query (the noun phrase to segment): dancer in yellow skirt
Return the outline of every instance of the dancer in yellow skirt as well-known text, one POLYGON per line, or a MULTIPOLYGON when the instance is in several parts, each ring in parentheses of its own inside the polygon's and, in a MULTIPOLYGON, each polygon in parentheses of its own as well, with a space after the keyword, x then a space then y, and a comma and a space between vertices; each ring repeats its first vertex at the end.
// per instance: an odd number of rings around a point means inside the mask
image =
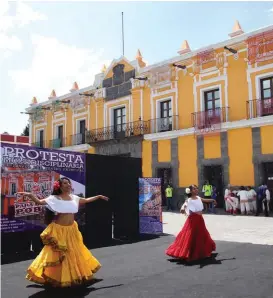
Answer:
POLYGON ((44 199, 38 199, 34 194, 23 192, 17 193, 30 198, 37 204, 46 206, 46 222, 49 226, 41 233, 41 238, 45 246, 37 257, 32 263, 28 269, 26 278, 31 281, 39 284, 50 285, 56 287, 68 287, 88 283, 93 278, 93 274, 99 270, 101 266, 97 259, 93 256, 84 244, 82 236, 74 219, 74 214, 78 213, 79 204, 84 204, 101 199, 108 201, 107 197, 100 195, 89 198, 81 198, 71 194, 71 181, 67 178, 62 178, 54 183, 54 187, 52 195, 44 199))

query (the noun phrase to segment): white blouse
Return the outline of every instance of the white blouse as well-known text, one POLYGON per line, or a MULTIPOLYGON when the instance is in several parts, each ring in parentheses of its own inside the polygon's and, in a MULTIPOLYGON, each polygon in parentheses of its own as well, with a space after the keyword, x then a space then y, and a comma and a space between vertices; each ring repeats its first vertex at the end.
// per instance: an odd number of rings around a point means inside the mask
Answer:
POLYGON ((79 201, 81 198, 75 195, 71 194, 71 196, 70 194, 71 200, 63 200, 59 197, 54 195, 51 195, 45 199, 47 205, 46 207, 52 211, 56 213, 70 213, 74 214, 78 212, 79 206, 79 201))
POLYGON ((186 214, 189 215, 192 213, 201 212, 204 208, 203 203, 200 197, 198 195, 197 199, 194 200, 190 198, 186 200, 186 201, 183 205, 181 209, 185 210, 186 214))

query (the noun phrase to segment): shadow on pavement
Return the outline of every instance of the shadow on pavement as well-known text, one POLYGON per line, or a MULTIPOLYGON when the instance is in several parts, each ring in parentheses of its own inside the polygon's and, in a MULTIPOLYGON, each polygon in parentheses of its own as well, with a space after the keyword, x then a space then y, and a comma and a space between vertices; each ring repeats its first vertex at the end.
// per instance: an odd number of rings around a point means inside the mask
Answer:
POLYGON ((93 284, 99 282, 103 280, 100 280, 96 279, 91 282, 91 283, 84 286, 80 286, 67 288, 57 288, 47 287, 36 285, 30 285, 26 287, 29 288, 33 288, 44 289, 41 291, 33 294, 27 297, 32 298, 49 298, 47 297, 56 298, 64 297, 69 298, 81 298, 86 297, 89 293, 105 289, 118 287, 124 285, 122 284, 118 284, 109 286, 105 286, 96 288, 90 285, 95 285, 93 284))
POLYGON ((187 262, 183 260, 175 259, 169 259, 167 260, 173 263, 177 263, 177 265, 192 266, 200 266, 200 269, 204 268, 205 266, 212 265, 221 265, 223 260, 224 261, 233 260, 237 259, 235 257, 226 259, 216 259, 218 255, 218 253, 213 253, 210 258, 207 258, 191 262, 187 262))

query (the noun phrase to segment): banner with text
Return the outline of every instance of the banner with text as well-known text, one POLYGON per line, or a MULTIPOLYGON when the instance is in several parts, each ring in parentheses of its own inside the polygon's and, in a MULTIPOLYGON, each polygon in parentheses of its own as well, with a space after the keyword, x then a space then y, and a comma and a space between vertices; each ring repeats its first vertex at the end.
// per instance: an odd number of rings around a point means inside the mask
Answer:
MULTIPOLYGON (((66 177, 70 179, 72 184, 73 193, 79 196, 85 196, 85 155, 81 153, 34 147, 5 143, 1 143, 1 232, 19 232, 44 228, 44 216, 45 208, 36 204, 28 198, 16 195, 17 192, 30 192, 36 195, 40 199, 44 198, 50 195, 52 191, 54 181, 62 177, 66 177)), ((83 218, 81 215, 85 210, 80 210, 78 217, 83 218)))
POLYGON ((161 185, 161 178, 139 178, 139 228, 141 234, 159 234, 163 232, 162 215, 162 208, 161 185))

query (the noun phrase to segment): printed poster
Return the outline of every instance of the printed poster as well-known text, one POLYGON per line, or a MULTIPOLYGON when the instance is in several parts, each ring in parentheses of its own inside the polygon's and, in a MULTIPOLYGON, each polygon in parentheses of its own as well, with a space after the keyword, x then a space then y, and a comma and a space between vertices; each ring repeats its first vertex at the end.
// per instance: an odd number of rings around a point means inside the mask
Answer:
POLYGON ((139 228, 141 234, 159 234, 163 232, 162 215, 162 207, 161 184, 161 178, 139 178, 139 228))
MULTIPOLYGON (((40 199, 44 198, 50 195, 52 191, 54 181, 62 177, 66 177, 71 180, 73 193, 79 196, 85 197, 85 155, 81 153, 20 145, 15 144, 1 143, 1 232, 20 232, 28 230, 40 230, 44 228, 44 217, 45 207, 40 205, 36 205, 33 201, 26 197, 16 195, 17 192, 30 192, 36 195, 40 199)), ((85 210, 80 210, 78 217, 79 220, 84 218, 82 214, 85 210)))

